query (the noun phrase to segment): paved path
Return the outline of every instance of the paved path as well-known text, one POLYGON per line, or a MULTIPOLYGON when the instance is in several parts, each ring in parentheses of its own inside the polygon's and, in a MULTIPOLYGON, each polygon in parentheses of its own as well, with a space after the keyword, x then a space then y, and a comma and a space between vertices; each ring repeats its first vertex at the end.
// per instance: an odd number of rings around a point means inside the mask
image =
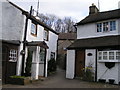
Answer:
POLYGON ((6 84, 8 85, 3 85, 3 88, 118 88, 118 86, 116 85, 105 84, 92 82, 87 82, 76 79, 70 80, 71 79, 66 79, 65 76, 65 71, 58 69, 60 70, 57 70, 56 74, 51 76, 50 76, 43 81, 39 81, 32 83, 34 84, 24 85, 14 85, 6 84))

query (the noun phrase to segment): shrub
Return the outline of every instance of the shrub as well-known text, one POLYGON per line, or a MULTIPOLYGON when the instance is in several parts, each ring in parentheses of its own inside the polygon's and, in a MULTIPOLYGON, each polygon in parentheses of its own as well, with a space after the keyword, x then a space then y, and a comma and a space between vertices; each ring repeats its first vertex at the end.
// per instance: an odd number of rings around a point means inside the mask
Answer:
POLYGON ((32 58, 32 53, 29 49, 28 52, 28 56, 26 62, 25 75, 26 76, 30 76, 31 74, 31 70, 32 58))
POLYGON ((83 69, 83 80, 88 81, 94 81, 94 79, 92 69, 91 67, 85 67, 87 68, 83 69))

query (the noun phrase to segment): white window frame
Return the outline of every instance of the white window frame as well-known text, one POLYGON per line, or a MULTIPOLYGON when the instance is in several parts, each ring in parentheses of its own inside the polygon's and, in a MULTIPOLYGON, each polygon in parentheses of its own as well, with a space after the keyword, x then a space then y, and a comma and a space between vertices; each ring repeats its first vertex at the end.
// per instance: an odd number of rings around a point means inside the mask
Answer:
POLYGON ((49 31, 45 29, 44 30, 44 40, 47 41, 49 40, 49 31))
POLYGON ((111 21, 99 22, 96 24, 96 32, 99 33, 101 32, 102 33, 115 31, 117 30, 117 21, 115 20, 109 20, 111 21), (104 27, 105 22, 106 23, 108 23, 108 25, 104 27), (109 24, 113 22, 115 22, 115 25, 111 24, 109 24), (97 25, 102 24, 101 27, 97 27, 99 26, 97 25), (98 31, 98 29, 100 29, 101 28, 101 31, 98 31), (108 30, 103 29, 105 28, 108 28, 108 30), (111 29, 112 27, 112 31, 111 29), (114 28, 116 29, 113 29, 114 28))
POLYGON ((33 23, 31 23, 31 34, 35 36, 37 36, 37 24, 33 23))
POLYGON ((18 51, 15 49, 10 49, 9 56, 9 62, 17 62, 17 55, 18 51))
POLYGON ((108 51, 98 51, 98 56, 96 57, 98 57, 98 61, 99 61, 103 62, 101 61, 106 62, 120 62, 120 60, 116 58, 118 57, 116 56, 119 56, 120 58, 120 54, 119 55, 115 54, 118 52, 120 53, 120 51, 120 50, 108 50, 108 51), (110 59, 110 56, 113 56, 109 54, 111 53, 110 52, 114 53, 114 59, 110 59), (108 58, 104 59, 104 53, 106 52, 107 53, 107 57, 108 58), (99 54, 100 52, 102 54, 100 55, 99 54), (101 57, 101 59, 99 59, 99 57, 101 57))
POLYGON ((115 31, 116 30, 116 21, 112 21, 110 21, 110 31, 115 31), (114 26, 113 22, 115 23, 115 24, 114 26), (112 23, 112 24, 111 25, 111 23, 112 23))
POLYGON ((97 23, 97 32, 102 32, 102 23, 97 23))

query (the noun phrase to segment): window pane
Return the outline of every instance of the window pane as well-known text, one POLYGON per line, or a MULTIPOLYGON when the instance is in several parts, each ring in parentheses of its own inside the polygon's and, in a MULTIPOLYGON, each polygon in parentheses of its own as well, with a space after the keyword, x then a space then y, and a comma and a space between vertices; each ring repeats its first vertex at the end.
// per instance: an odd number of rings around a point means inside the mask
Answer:
POLYGON ((106 56, 107 56, 107 52, 103 52, 103 55, 106 56))
POLYGON ((103 59, 106 60, 107 60, 107 56, 103 56, 103 59))
POLYGON ((120 56, 116 56, 116 59, 119 60, 120 60, 120 56))
POLYGON ((109 60, 114 60, 114 56, 109 56, 109 60))
POLYGON ((102 57, 100 56, 97 58, 100 60, 102 60, 102 57))
POLYGON ((119 56, 120 56, 120 52, 116 52, 116 55, 119 56))
POLYGON ((100 55, 102 55, 102 52, 97 53, 100 55))
POLYGON ((114 56, 114 52, 109 52, 110 57, 111 55, 114 56))

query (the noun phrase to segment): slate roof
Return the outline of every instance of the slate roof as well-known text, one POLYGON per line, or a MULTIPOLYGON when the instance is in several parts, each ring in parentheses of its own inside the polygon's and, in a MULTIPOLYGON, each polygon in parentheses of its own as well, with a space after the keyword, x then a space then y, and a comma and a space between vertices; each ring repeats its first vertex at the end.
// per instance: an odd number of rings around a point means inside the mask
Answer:
POLYGON ((17 45, 20 45, 21 42, 18 40, 0 40, 0 42, 5 43, 17 45))
POLYGON ((107 11, 103 12, 100 12, 93 14, 88 15, 88 16, 76 24, 79 25, 84 25, 84 24, 96 22, 105 20, 114 19, 120 18, 120 9, 116 9, 116 10, 107 11))
POLYGON ((77 37, 77 33, 61 33, 58 35, 58 39, 61 40, 75 40, 77 37))
POLYGON ((30 13, 24 10, 10 1, 8 0, 7 0, 9 3, 21 11, 22 11, 22 14, 25 15, 27 16, 25 17, 29 17, 29 19, 33 20, 34 21, 38 24, 46 28, 50 31, 58 35, 58 33, 51 28, 50 27, 39 20, 34 17, 36 16, 31 15, 31 17, 30 17, 30 13))
POLYGON ((81 39, 77 39, 74 43, 70 45, 67 49, 78 49, 87 48, 85 49, 90 48, 88 49, 93 48, 106 47, 120 46, 120 41, 119 43, 120 37, 120 35, 117 35, 113 36, 108 36, 93 38, 81 39))

